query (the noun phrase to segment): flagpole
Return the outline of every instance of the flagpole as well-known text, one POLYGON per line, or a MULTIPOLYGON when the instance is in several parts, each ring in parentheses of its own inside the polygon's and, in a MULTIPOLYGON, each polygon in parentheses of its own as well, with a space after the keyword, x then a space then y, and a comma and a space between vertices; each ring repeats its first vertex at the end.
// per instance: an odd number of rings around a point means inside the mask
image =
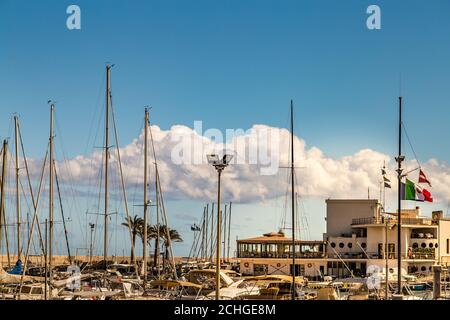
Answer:
POLYGON ((384 184, 384 181, 380 181, 379 185, 380 189, 379 188, 380 193, 379 198, 380 203, 382 204, 382 194, 383 190, 382 192, 383 189, 382 184, 384 184))
MULTIPOLYGON (((388 219, 386 213, 385 201, 386 197, 386 183, 384 176, 385 177, 383 174, 383 204, 382 204, 385 222, 385 245, 384 249, 385 257, 385 285, 386 283, 385 292, 385 300, 388 300, 389 290, 389 278, 388 280, 389 274, 389 259, 389 251, 388 230, 388 219)), ((386 171, 385 167, 385 163, 384 161, 383 168, 385 174, 386 171)))

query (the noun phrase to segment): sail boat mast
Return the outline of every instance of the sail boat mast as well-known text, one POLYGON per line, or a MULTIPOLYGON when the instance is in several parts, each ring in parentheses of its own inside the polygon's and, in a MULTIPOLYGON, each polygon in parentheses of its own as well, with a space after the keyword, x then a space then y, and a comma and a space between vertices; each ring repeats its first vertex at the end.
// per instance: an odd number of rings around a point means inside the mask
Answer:
POLYGON ((156 250, 155 264, 157 268, 158 280, 161 280, 160 259, 160 236, 161 238, 160 231, 160 221, 159 190, 159 182, 158 169, 157 164, 155 159, 155 184, 156 206, 156 242, 156 246, 155 250, 156 250))
POLYGON ((398 172, 398 208, 397 239, 397 243, 398 249, 397 247, 398 256, 397 260, 398 276, 398 294, 402 294, 401 271, 402 248, 401 241, 401 189, 402 169, 401 164, 405 157, 401 155, 402 131, 402 98, 400 95, 399 100, 399 120, 398 143, 398 155, 397 159, 398 165, 397 174, 398 172))
POLYGON ((21 258, 21 218, 20 195, 20 191, 19 184, 20 186, 19 177, 19 146, 18 123, 18 116, 14 116, 15 128, 15 160, 16 166, 15 170, 16 176, 16 203, 17 225, 17 259, 20 260, 21 258))
POLYGON ((53 184, 54 168, 53 170, 54 162, 54 117, 54 107, 55 109, 54 103, 51 103, 50 114, 50 123, 49 158, 49 222, 49 232, 48 255, 48 260, 50 280, 52 279, 52 268, 53 246, 53 221, 54 211, 53 184))
POLYGON ((148 201, 147 197, 148 187, 148 181, 147 183, 148 177, 148 125, 149 119, 148 110, 149 109, 145 108, 145 128, 144 139, 145 137, 144 146, 144 219, 143 240, 144 238, 143 245, 143 264, 142 269, 143 267, 144 284, 146 283, 147 275, 147 242, 148 234, 147 236, 148 214, 148 201))
MULTIPOLYGON (((2 161, 2 169, 0 189, 0 252, 1 252, 3 240, 3 228, 6 220, 5 217, 5 188, 7 169, 6 171, 7 165, 8 142, 6 139, 3 141, 3 145, 2 152, 3 150, 2 161)), ((7 237, 6 233, 7 229, 5 225, 5 238, 7 237)), ((9 258, 9 253, 8 256, 9 258)))
POLYGON ((292 225, 292 296, 292 300, 295 300, 295 278, 296 274, 295 253, 295 198, 294 169, 294 128, 293 123, 294 125, 293 116, 293 101, 291 100, 291 129, 291 203, 292 225))
POLYGON ((106 69, 106 103, 105 126, 105 165, 104 169, 105 175, 104 213, 104 260, 106 265, 108 253, 108 173, 109 151, 109 120, 110 98, 110 72, 111 66, 107 64, 106 69))

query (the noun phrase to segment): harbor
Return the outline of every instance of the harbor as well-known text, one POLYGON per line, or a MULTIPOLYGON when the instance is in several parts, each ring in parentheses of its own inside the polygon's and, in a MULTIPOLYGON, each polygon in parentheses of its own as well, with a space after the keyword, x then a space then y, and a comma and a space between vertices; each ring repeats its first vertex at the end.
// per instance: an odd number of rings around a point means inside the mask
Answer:
MULTIPOLYGON (((232 203, 221 204, 221 173, 231 165, 232 155, 205 154, 209 163, 218 173, 217 202, 205 205, 200 223, 190 226, 195 235, 188 258, 175 256, 172 246, 183 239, 176 230, 170 228, 163 195, 148 108, 144 108, 144 155, 142 215, 130 216, 127 201, 124 206, 126 218, 122 225, 128 229, 132 246, 130 256, 110 256, 108 226, 110 222, 108 177, 110 166, 110 152, 117 158, 123 197, 127 199, 119 147, 111 149, 109 139, 111 126, 117 144, 117 131, 111 101, 111 65, 106 65, 106 81, 105 136, 102 191, 104 204, 103 237, 103 256, 94 256, 92 234, 94 224, 90 223, 91 237, 88 256, 72 256, 65 220, 54 156, 54 102, 50 101, 50 134, 46 158, 43 163, 37 193, 32 188, 32 181, 28 180, 34 208, 26 244, 21 237, 22 231, 17 223, 16 239, 10 239, 5 209, 7 167, 12 153, 8 153, 8 140, 4 140, 2 149, 1 218, 0 233, 5 240, 7 255, 2 255, 1 282, 1 299, 60 300, 155 299, 222 300, 369 300, 398 299, 403 300, 448 299, 449 282, 448 265, 450 261, 450 219, 444 217, 443 211, 433 211, 431 218, 422 216, 420 206, 406 210, 399 205, 405 200, 423 203, 433 201, 430 193, 419 184, 432 185, 420 167, 408 173, 419 171, 418 183, 414 183, 403 175, 402 163, 405 159, 401 152, 402 124, 402 97, 399 97, 399 110, 398 199, 398 211, 387 212, 381 198, 391 186, 384 165, 380 168, 383 181, 380 185, 380 199, 366 199, 326 199, 326 232, 321 239, 307 241, 298 238, 297 228, 291 228, 290 236, 285 234, 286 227, 256 237, 236 240, 236 254, 230 256, 230 231, 232 223, 232 203), (67 255, 55 257, 53 253, 55 185, 61 210, 67 255), (38 204, 46 165, 48 168, 49 216, 38 217, 38 204), (154 167, 156 204, 149 200, 148 166, 151 161, 154 167), (30 256, 33 232, 37 232, 43 254, 30 256), (151 206, 156 206, 156 224, 150 226, 148 213, 151 206), (142 256, 135 250, 137 234, 142 240, 142 256), (17 241, 18 252, 10 253, 9 241, 17 241), (155 243, 153 256, 148 247, 153 239, 155 243), (154 151, 149 161, 149 150, 154 151), (40 222, 44 219, 43 230, 40 222)), ((294 104, 290 102, 290 184, 285 198, 291 202, 290 211, 291 226, 297 226, 298 213, 296 203, 294 131, 294 104)), ((19 166, 20 146, 23 156, 25 151, 21 138, 19 119, 15 116, 15 189, 17 221, 21 221, 19 166)), ((27 161, 24 157, 23 162, 27 170, 27 161)))
POLYGON ((0 70, 0 136, 0 301, 151 301, 177 303, 172 315, 208 317, 216 303, 248 306, 243 310, 274 314, 276 303, 299 306, 318 301, 397 301, 425 301, 445 304, 450 298, 450 165, 447 100, 450 46, 443 42, 450 26, 441 15, 450 5, 414 4, 409 19, 398 4, 362 5, 354 1, 324 8, 311 3, 211 3, 171 4, 150 1, 127 5, 114 1, 110 4, 81 0, 75 5, 26 4, 20 0, 0 3, 0 18, 9 28, 0 28, 0 70), (422 27, 414 24, 427 11, 422 27))

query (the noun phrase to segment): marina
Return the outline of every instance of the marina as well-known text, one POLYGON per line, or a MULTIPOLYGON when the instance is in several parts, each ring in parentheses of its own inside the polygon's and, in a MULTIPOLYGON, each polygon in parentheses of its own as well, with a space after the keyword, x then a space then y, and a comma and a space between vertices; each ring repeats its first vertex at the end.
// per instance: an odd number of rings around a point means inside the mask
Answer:
MULTIPOLYGON (((450 192, 448 82, 450 46, 445 42, 450 26, 443 13, 450 5, 414 3, 407 15, 399 4, 328 3, 325 8, 306 1, 279 3, 222 1, 177 3, 142 1, 127 5, 116 1, 84 1, 72 5, 28 4, 19 0, 0 3, 0 18, 9 28, 0 27, 0 199, 0 301, 147 301, 147 305, 176 301, 170 314, 178 318, 204 318, 221 312, 275 315, 277 303, 294 306, 293 317, 301 306, 320 301, 378 301, 429 301, 446 303, 450 298, 450 192)), ((356 316, 348 310, 335 315, 356 316)))
MULTIPOLYGON (((1 257, 8 262, 0 270, 1 298, 19 300, 219 300, 320 300, 447 299, 449 286, 448 265, 450 261, 450 219, 445 218, 443 211, 433 211, 431 218, 422 216, 420 206, 413 209, 402 209, 399 204, 397 212, 386 212, 381 197, 389 185, 386 180, 386 166, 380 167, 384 182, 378 199, 326 199, 326 232, 320 240, 300 240, 292 227, 289 238, 282 229, 251 238, 236 240, 236 256, 230 256, 230 230, 232 223, 232 202, 225 204, 222 212, 220 185, 221 174, 231 162, 232 156, 226 154, 221 158, 215 154, 208 155, 208 161, 218 172, 218 202, 205 206, 199 225, 193 224, 190 229, 196 234, 188 258, 176 257, 173 253, 172 245, 183 238, 174 230, 169 227, 159 175, 157 157, 149 121, 149 108, 144 109, 144 129, 143 216, 130 217, 119 147, 113 150, 109 141, 111 124, 116 144, 118 137, 111 101, 111 65, 106 65, 106 81, 105 136, 102 192, 104 201, 103 256, 92 256, 92 237, 88 256, 72 256, 59 190, 59 182, 54 159, 54 120, 55 104, 50 100, 50 132, 48 148, 41 172, 37 196, 28 181, 34 207, 34 214, 25 245, 18 223, 17 246, 20 250, 11 255, 4 209, 6 172, 9 159, 8 140, 4 141, 2 150, 1 217, 0 233, 6 240, 6 256, 1 257), (132 245, 130 256, 112 257, 108 254, 110 212, 108 208, 110 192, 108 186, 111 153, 117 158, 126 217, 123 226, 128 228, 132 245), (53 256, 54 202, 54 181, 59 195, 67 255, 58 257, 53 256), (156 225, 149 225, 148 210, 152 205, 148 197, 148 182, 149 150, 152 150, 156 200, 156 225), (38 214, 38 205, 46 165, 48 169, 49 210, 43 226, 38 214), (33 232, 38 232, 42 255, 30 257, 30 248, 33 238, 33 232), (135 249, 138 233, 142 240, 142 256, 135 249), (150 254, 148 245, 153 238, 155 242, 154 254, 150 254)), ((291 100, 290 111, 290 184, 291 220, 293 227, 297 223, 294 145, 294 106, 291 100)), ((21 214, 19 184, 19 145, 25 155, 18 118, 14 116, 15 130, 15 161, 16 211, 18 222, 21 214)), ((407 200, 408 193, 425 191, 407 178, 403 184, 401 164, 404 159, 399 149, 399 200, 407 200)), ((401 145, 401 100, 400 96, 399 145, 401 145)), ((420 178, 430 184, 419 166, 420 178)), ((428 193, 428 198, 418 200, 433 202, 428 193)), ((27 161, 24 156, 23 161, 27 169, 27 161)))

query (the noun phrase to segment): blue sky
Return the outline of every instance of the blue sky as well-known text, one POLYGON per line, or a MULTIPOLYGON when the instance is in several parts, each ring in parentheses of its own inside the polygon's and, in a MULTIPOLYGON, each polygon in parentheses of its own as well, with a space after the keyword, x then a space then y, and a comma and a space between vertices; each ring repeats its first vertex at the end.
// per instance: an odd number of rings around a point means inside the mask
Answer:
MULTIPOLYGON (((176 123, 192 127, 195 120, 202 120, 204 128, 248 128, 258 123, 287 128, 289 99, 294 99, 296 110, 296 132, 310 146, 316 146, 335 159, 368 147, 387 154, 396 153, 397 98, 401 73, 405 109, 404 120, 420 161, 432 158, 450 161, 448 120, 450 53, 450 3, 444 0, 424 1, 210 1, 45 1, 33 2, 13 0, 2 0, 0 6, 0 138, 11 136, 10 118, 15 111, 20 115, 29 157, 42 158, 48 134, 48 98, 57 101, 57 116, 68 158, 92 151, 92 122, 104 102, 104 67, 106 62, 115 63, 112 73, 112 88, 122 144, 127 144, 138 135, 142 125, 143 105, 153 105, 153 121, 166 130, 176 123), (369 31, 366 27, 366 9, 371 3, 381 6, 382 30, 369 31), (70 31, 66 27, 66 7, 75 3, 81 7, 82 29, 70 31)), ((324 231, 318 226, 316 235, 324 231)))

